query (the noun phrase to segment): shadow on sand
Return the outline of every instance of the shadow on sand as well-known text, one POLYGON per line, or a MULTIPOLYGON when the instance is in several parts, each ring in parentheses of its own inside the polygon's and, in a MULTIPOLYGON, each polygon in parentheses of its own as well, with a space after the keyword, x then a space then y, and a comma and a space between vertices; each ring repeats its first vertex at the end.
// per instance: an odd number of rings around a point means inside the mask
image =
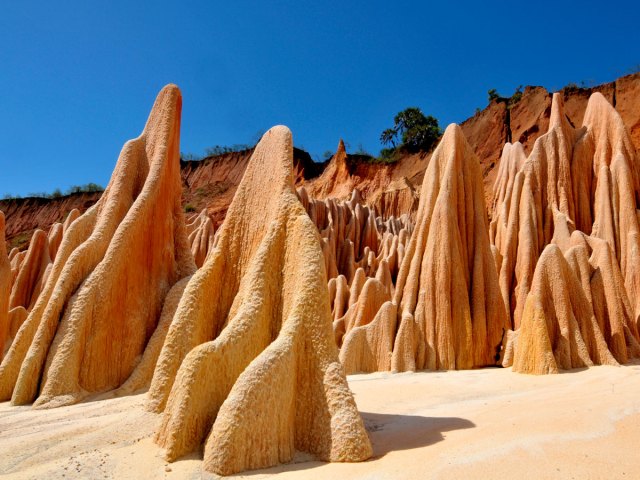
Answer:
POLYGON ((376 413, 360 412, 373 445, 373 458, 379 458, 392 451, 413 449, 430 445, 445 439, 443 433, 455 430, 472 428, 476 425, 468 420, 456 417, 427 417, 412 415, 380 414, 376 413))

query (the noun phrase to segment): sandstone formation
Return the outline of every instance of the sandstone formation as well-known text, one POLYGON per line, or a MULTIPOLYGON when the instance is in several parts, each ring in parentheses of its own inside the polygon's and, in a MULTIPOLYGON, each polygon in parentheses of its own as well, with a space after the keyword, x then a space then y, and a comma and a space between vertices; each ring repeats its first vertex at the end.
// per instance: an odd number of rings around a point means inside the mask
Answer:
POLYGON ((333 310, 335 340, 340 347, 340 358, 348 373, 382 370, 463 369, 496 364, 504 334, 510 328, 498 284, 495 259, 490 244, 479 160, 473 154, 458 125, 450 125, 432 156, 424 176, 415 223, 408 217, 383 219, 379 217, 367 228, 374 215, 361 205, 357 190, 348 202, 340 203, 310 199, 304 188, 298 192, 321 233, 327 268, 330 273, 329 289, 333 310))
POLYGON ((102 192, 93 192, 89 193, 83 192, 52 199, 35 197, 0 200, 0 209, 4 212, 6 219, 6 239, 12 246, 16 246, 22 249, 26 247, 35 230, 49 231, 55 223, 65 222, 64 220, 72 211, 76 210, 83 213, 100 199, 102 192))
POLYGON ((12 286, 9 308, 14 308, 18 306, 22 306, 29 311, 32 308, 42 288, 49 266, 51 262, 49 241, 46 233, 40 230, 36 230, 32 238, 27 251, 23 258, 20 262, 15 280, 12 286))
MULTIPOLYGON (((294 149, 290 130, 281 126, 270 129, 255 148, 197 162, 179 162, 181 94, 172 84, 160 92, 141 136, 125 144, 107 188, 94 205, 84 204, 64 215, 47 206, 45 229, 23 208, 13 203, 13 233, 34 230, 27 249, 0 245, 0 400, 47 409, 82 401, 147 391, 147 408, 160 416, 155 438, 170 462, 202 448, 205 469, 223 475, 289 462, 298 450, 325 461, 362 461, 373 451, 344 374, 363 372, 465 369, 502 365, 520 373, 543 374, 596 365, 620 365, 640 356, 640 167, 636 150, 640 137, 640 114, 635 110, 640 81, 632 76, 601 87, 586 100, 584 90, 549 95, 542 87, 527 88, 517 103, 496 102, 462 126, 449 125, 434 152, 409 156, 392 165, 378 165, 347 152, 343 141, 327 165, 318 165, 294 149), (495 176, 492 191, 483 188, 495 176)), ((5 216, 0 210, 0 239, 5 239, 5 216)))
POLYGON ((371 456, 371 447, 339 362, 332 332, 325 268, 317 231, 297 197, 292 178, 292 138, 287 127, 273 127, 263 138, 255 150, 217 237, 217 242, 201 267, 186 284, 161 350, 149 392, 149 408, 164 414, 155 440, 165 449, 167 459, 173 460, 204 445, 204 468, 219 474, 227 474, 289 461, 296 449, 312 453, 320 459, 334 461, 360 461, 371 456))
MULTIPOLYGON (((506 99, 491 102, 488 107, 462 123, 461 127, 472 148, 480 158, 483 173, 486 199, 489 206, 493 203, 493 192, 492 188, 498 174, 502 149, 505 143, 521 143, 526 154, 530 154, 537 139, 548 131, 551 114, 552 94, 543 87, 525 87, 519 100, 507 108, 506 99)), ((629 132, 636 150, 640 149, 640 82, 640 74, 636 73, 619 78, 615 81, 592 87, 569 85, 563 88, 559 93, 565 104, 564 112, 568 121, 574 128, 582 125, 590 95, 597 92, 601 94, 616 108, 629 132)))
POLYGON ((456 125, 450 125, 432 156, 423 181, 415 228, 399 273, 394 299, 400 321, 393 351, 392 366, 393 370, 438 369, 462 369, 495 364, 498 351, 508 324, 498 285, 494 259, 489 245, 488 224, 479 161, 470 148, 460 128, 456 125))
POLYGON ((430 157, 430 153, 409 154, 394 164, 374 163, 367 156, 347 153, 344 142, 340 140, 337 150, 319 176, 305 181, 302 185, 309 197, 318 200, 333 199, 338 201, 349 200, 353 191, 358 190, 360 202, 374 208, 377 216, 388 218, 392 216, 399 217, 405 214, 412 217, 417 207, 418 199, 415 185, 419 185, 430 157))
MULTIPOLYGON (((64 234, 68 230, 68 226, 79 216, 78 210, 71 210, 64 224, 54 222, 47 236, 41 229, 35 231, 27 250, 20 252, 15 247, 7 257, 4 241, 0 255, 0 361, 9 348, 18 330, 26 318, 27 314, 34 306, 47 280, 64 234)), ((2 213, 2 235, 4 239, 4 217, 2 213)))
POLYGON ((385 332, 382 336, 376 334, 380 321, 372 321, 384 303, 390 301, 395 291, 395 281, 414 225, 407 213, 398 218, 392 216, 386 219, 376 215, 374 208, 366 205, 357 189, 353 191, 348 201, 339 201, 331 198, 324 201, 310 198, 305 188, 300 187, 298 194, 309 215, 320 232, 322 249, 329 278, 329 300, 332 307, 333 327, 336 344, 340 347, 340 359, 347 373, 366 371, 389 370, 391 354, 395 332, 395 316, 384 324, 385 332), (377 351, 370 354, 370 342, 377 344, 377 351), (375 337, 364 341, 363 335, 375 337))
MULTIPOLYGON (((55 259, 33 307, 33 295, 29 302, 31 308, 28 316, 18 331, 0 367, 0 398, 16 404, 34 403, 39 407, 52 407, 76 402, 89 394, 113 389, 121 385, 132 372, 156 327, 165 297, 173 285, 195 269, 189 249, 180 201, 179 142, 181 95, 176 86, 166 86, 158 96, 142 135, 125 144, 108 187, 97 203, 69 225, 55 254, 55 259)), ((30 260, 31 248, 23 261, 32 271, 40 267, 51 250, 46 246, 48 238, 37 234, 31 244, 42 245, 30 260)), ((54 232, 51 239, 57 244, 58 234, 54 232)), ((15 286, 21 285, 20 273, 15 286)))
POLYGON ((537 139, 527 159, 519 143, 505 147, 495 187, 491 236, 499 266, 502 296, 508 308, 515 334, 509 336, 512 351, 505 360, 505 365, 513 364, 513 370, 529 373, 550 373, 558 370, 604 363, 625 363, 640 353, 637 321, 640 314, 640 225, 638 210, 640 203, 640 173, 635 150, 620 116, 600 93, 594 93, 589 100, 581 129, 574 129, 565 114, 561 94, 554 94, 548 133, 537 139))
POLYGON ((353 191, 348 202, 331 198, 324 200, 311 198, 305 188, 301 187, 298 191, 298 196, 320 233, 326 269, 330 280, 343 274, 347 283, 351 283, 358 269, 362 268, 366 276, 375 277, 380 261, 385 260, 394 279, 401 263, 405 245, 412 228, 412 222, 409 216, 405 214, 398 218, 393 216, 385 218, 376 215, 375 209, 365 204, 358 190, 353 191))

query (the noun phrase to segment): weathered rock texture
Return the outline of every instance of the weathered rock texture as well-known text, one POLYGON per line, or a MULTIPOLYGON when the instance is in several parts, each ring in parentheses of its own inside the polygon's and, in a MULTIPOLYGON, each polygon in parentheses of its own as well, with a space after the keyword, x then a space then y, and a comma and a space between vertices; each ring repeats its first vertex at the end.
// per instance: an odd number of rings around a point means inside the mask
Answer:
POLYGON ((358 269, 362 268, 366 276, 374 277, 382 260, 387 261, 389 270, 394 280, 403 257, 404 247, 412 228, 412 222, 407 214, 397 218, 393 216, 386 218, 376 215, 375 209, 365 204, 358 190, 353 191, 348 201, 342 201, 331 198, 324 200, 310 198, 305 188, 301 187, 298 191, 298 196, 320 233, 327 274, 330 280, 343 274, 350 285, 358 269))
POLYGON ((446 131, 425 172, 415 224, 407 217, 373 220, 373 213, 362 207, 357 190, 348 202, 339 203, 309 199, 305 189, 298 192, 322 234, 327 268, 330 273, 329 289, 333 310, 335 342, 340 346, 340 358, 348 373, 382 370, 463 369, 496 364, 504 334, 510 327, 498 285, 495 259, 490 245, 480 165, 457 125, 451 125, 446 131))
POLYGON ((215 235, 216 231, 214 224, 206 209, 203 209, 200 214, 189 219, 187 226, 187 231, 192 253, 197 267, 200 268, 204 262, 208 254, 212 249, 215 243, 216 239, 215 235))
POLYGON ((208 470, 223 474, 264 467, 291 460, 296 449, 311 453, 326 461, 360 461, 371 456, 371 447, 339 362, 332 330, 324 260, 317 231, 296 195, 292 173, 292 138, 287 127, 273 127, 256 147, 217 236, 217 241, 201 267, 187 283, 161 350, 149 392, 149 408, 164 414, 155 440, 165 448, 167 459, 173 460, 204 445, 204 466, 208 470))
POLYGON ((322 248, 329 279, 329 299, 332 306, 333 327, 336 344, 341 347, 340 358, 347 372, 389 370, 396 320, 386 315, 387 322, 380 326, 380 321, 372 322, 382 304, 391 300, 395 290, 395 282, 414 223, 406 213, 399 218, 392 216, 386 219, 375 214, 375 209, 364 204, 358 190, 354 190, 349 201, 338 201, 334 199, 319 200, 310 198, 305 188, 301 187, 298 194, 309 215, 320 231, 322 248), (370 344, 375 344, 375 352, 370 351, 370 344), (378 333, 379 328, 385 328, 383 335, 378 333))
MULTIPOLYGON (((633 145, 621 117, 603 95, 597 92, 591 95, 583 119, 583 127, 577 130, 569 123, 560 94, 554 94, 548 132, 537 139, 527 159, 519 142, 505 147, 495 187, 491 235, 500 272, 500 286, 516 335, 511 334, 514 370, 529 373, 550 373, 556 370, 605 363, 626 363, 630 357, 638 355, 638 318, 640 314, 640 226, 638 211, 640 203, 640 171, 633 145)), ((505 364, 512 362, 510 354, 505 364)))
POLYGON ((439 369, 462 369, 495 364, 497 351, 500 347, 508 322, 498 285, 494 259, 490 247, 480 164, 457 125, 449 125, 426 170, 421 193, 415 228, 400 269, 393 302, 397 306, 400 321, 393 351, 392 370, 439 369))
MULTIPOLYGON (((35 236, 39 246, 31 261, 31 247, 23 262, 35 272, 55 249, 55 259, 28 316, 19 329, 0 367, 0 400, 11 399, 14 404, 34 403, 39 407, 51 407, 76 402, 89 394, 113 389, 121 385, 131 374, 157 325, 165 297, 172 286, 195 269, 189 249, 180 200, 179 143, 181 96, 176 86, 166 86, 158 96, 142 135, 125 144, 107 189, 96 204, 70 224, 57 248, 58 233, 52 231, 51 240, 55 247, 52 251, 45 234, 35 236)), ((22 306, 33 303, 33 293, 30 299, 25 295, 20 297, 22 306)), ((21 271, 14 286, 19 286, 21 271)))
MULTIPOLYGON (((28 313, 34 306, 47 280, 63 237, 69 226, 79 215, 79 211, 74 209, 69 214, 64 224, 60 223, 53 223, 48 235, 40 230, 36 230, 27 250, 20 252, 15 247, 7 257, 4 241, 0 253, 0 361, 9 348, 18 330, 24 321, 28 313)), ((2 238, 4 238, 4 214, 2 216, 2 238)))

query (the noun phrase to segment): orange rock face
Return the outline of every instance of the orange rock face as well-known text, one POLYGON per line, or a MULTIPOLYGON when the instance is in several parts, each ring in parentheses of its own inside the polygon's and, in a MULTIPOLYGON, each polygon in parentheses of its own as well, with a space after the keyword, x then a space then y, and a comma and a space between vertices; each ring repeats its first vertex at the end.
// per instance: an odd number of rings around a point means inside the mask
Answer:
MULTIPOLYGON (((70 404, 111 390, 111 395, 124 395, 149 388, 149 407, 163 416, 156 439, 172 460, 205 444, 205 468, 223 475, 290 460, 297 448, 329 461, 360 461, 371 456, 371 446, 344 376, 333 334, 325 263, 353 268, 353 263, 324 254, 317 228, 307 214, 294 188, 293 149, 290 131, 280 126, 269 131, 253 153, 225 220, 218 232, 206 210, 186 224, 180 203, 179 146, 181 95, 176 86, 168 86, 159 94, 142 135, 125 144, 110 183, 98 202, 83 214, 73 211, 64 224, 54 224, 48 235, 37 230, 27 251, 0 249, 0 336, 5 354, 0 367, 0 397, 19 405, 31 403, 37 408, 50 408, 70 404)), ((372 210, 354 205, 350 238, 344 239, 374 262, 368 249, 379 249, 379 228, 398 229, 398 221, 378 226, 372 210)), ((388 298, 391 279, 387 266, 379 277, 388 298)), ((337 216, 339 208, 330 201, 327 205, 337 216)), ((0 214, 0 230, 4 237, 4 216, 0 214)))
MULTIPOLYGON (((142 135, 124 146, 110 183, 98 203, 71 223, 60 244, 50 271, 44 280, 42 290, 28 316, 18 331, 0 367, 0 397, 16 404, 34 403, 39 407, 49 407, 73 403, 91 393, 100 392, 118 387, 129 377, 156 326, 165 297, 173 284, 195 269, 189 249, 180 201, 179 142, 181 95, 176 86, 168 86, 159 95, 142 135)), ((43 233, 33 256, 30 249, 23 262, 33 271, 44 263, 40 258, 49 258, 47 238, 43 233)), ((19 273, 15 286, 22 286, 19 273)))
POLYGON ((36 230, 32 238, 24 258, 21 262, 14 282, 12 287, 9 308, 14 308, 22 305, 25 309, 30 310, 33 306, 40 293, 45 275, 51 263, 50 251, 50 247, 47 235, 42 230, 36 230))

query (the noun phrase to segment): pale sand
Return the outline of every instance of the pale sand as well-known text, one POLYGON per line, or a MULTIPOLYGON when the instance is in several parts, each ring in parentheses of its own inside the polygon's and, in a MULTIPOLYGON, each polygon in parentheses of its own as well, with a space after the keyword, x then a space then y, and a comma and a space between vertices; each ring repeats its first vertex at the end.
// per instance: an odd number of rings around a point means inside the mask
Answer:
MULTIPOLYGON (((621 367, 597 367, 581 371, 536 377, 512 373, 509 369, 496 369, 391 375, 382 373, 349 376, 349 382, 370 434, 374 449, 374 459, 360 464, 328 464, 310 461, 300 456, 291 464, 236 476, 253 479, 266 478, 278 473, 278 478, 339 479, 343 478, 382 479, 415 478, 640 478, 640 456, 636 453, 640 439, 640 365, 621 367)), ((168 465, 161 457, 161 450, 150 440, 158 417, 142 410, 143 394, 44 411, 0 404, 0 474, 12 478, 132 478, 216 478, 202 472, 198 454, 168 465)))

